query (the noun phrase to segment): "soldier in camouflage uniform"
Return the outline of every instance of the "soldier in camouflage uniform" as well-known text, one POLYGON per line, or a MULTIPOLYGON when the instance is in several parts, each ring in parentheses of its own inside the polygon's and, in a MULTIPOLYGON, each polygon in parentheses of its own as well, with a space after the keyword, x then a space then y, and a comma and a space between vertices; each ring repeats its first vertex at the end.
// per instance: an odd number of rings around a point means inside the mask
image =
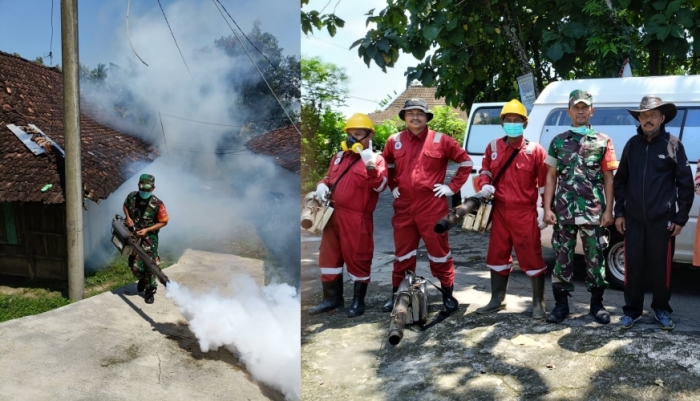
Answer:
MULTIPOLYGON (((155 188, 155 179, 152 175, 142 174, 139 180, 139 191, 130 192, 124 203, 123 209, 126 216, 125 221, 127 226, 135 227, 136 235, 142 239, 141 244, 157 265, 160 260, 158 254, 158 231, 168 223, 169 218, 163 202, 152 193, 155 188)), ((154 295, 157 289, 156 277, 138 256, 134 253, 129 256, 128 263, 133 273, 139 280, 137 287, 138 292, 145 292, 144 300, 151 305, 154 301, 154 295)))
POLYGON ((590 314, 601 324, 609 324, 610 316, 603 306, 603 293, 608 284, 605 278, 605 262, 604 253, 608 243, 608 231, 606 227, 613 223, 613 173, 618 164, 611 139, 605 134, 596 131, 588 124, 594 112, 591 94, 581 90, 575 90, 570 95, 568 113, 573 123, 570 130, 556 136, 550 144, 546 162, 549 166, 544 198, 545 222, 554 225, 552 244, 557 256, 553 274, 553 290, 556 304, 546 321, 559 324, 569 313, 568 298, 573 290, 573 260, 577 233, 580 232, 586 264, 586 288, 591 294, 590 314))

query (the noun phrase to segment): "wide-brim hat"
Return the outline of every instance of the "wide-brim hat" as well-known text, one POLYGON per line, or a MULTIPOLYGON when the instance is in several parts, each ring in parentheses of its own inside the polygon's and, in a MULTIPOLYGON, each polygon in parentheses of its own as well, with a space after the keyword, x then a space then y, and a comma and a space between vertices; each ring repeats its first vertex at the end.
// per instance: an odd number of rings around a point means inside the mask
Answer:
POLYGON ((399 112, 399 116, 401 120, 405 121, 404 117, 405 111, 409 110, 413 110, 415 109, 423 111, 427 116, 427 121, 432 120, 434 114, 430 112, 425 101, 423 99, 415 98, 412 99, 408 99, 405 103, 403 108, 399 112))
POLYGON ((648 95, 649 96, 644 96, 638 110, 628 109, 628 112, 639 122, 639 115, 643 112, 650 110, 659 110, 665 117, 664 124, 668 123, 676 117, 678 111, 674 103, 665 103, 658 96, 648 95))

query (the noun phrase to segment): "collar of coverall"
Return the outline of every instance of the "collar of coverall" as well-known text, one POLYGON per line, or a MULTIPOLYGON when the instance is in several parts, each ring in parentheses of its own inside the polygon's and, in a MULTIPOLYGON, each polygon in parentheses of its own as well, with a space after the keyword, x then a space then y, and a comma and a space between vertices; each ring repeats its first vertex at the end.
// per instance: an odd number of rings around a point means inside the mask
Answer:
POLYGON ((508 141, 508 137, 507 136, 503 138, 503 140, 507 145, 517 149, 521 149, 524 143, 524 136, 521 135, 517 141, 516 141, 512 144, 508 141))
POLYGON ((429 128, 427 125, 418 135, 416 135, 407 128, 406 131, 409 133, 412 140, 414 139, 422 141, 426 138, 429 128))

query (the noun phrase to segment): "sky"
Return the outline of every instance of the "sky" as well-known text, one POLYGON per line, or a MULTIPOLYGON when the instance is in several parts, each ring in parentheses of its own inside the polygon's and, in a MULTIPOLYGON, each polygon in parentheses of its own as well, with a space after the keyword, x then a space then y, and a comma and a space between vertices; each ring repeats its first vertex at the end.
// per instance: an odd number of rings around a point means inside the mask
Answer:
POLYGON ((417 65, 419 61, 409 54, 400 53, 399 59, 394 68, 387 68, 387 74, 373 63, 368 67, 357 54, 357 48, 348 50, 353 42, 365 36, 366 32, 372 28, 374 23, 366 27, 367 12, 371 9, 375 9, 375 16, 386 6, 386 0, 329 0, 310 0, 309 5, 304 7, 304 10, 321 10, 328 4, 323 14, 330 13, 335 7, 335 14, 345 21, 345 26, 338 29, 335 36, 331 37, 326 30, 320 31, 314 30, 312 35, 301 34, 301 51, 302 57, 319 57, 325 62, 330 62, 344 68, 350 79, 349 86, 349 93, 350 97, 347 101, 347 106, 339 109, 348 117, 356 112, 369 113, 382 108, 377 104, 389 95, 394 98, 401 94, 406 88, 406 79, 404 73, 408 67, 417 65))
MULTIPOLYGON (((32 60, 43 56, 46 64, 50 63, 48 53, 53 52, 53 65, 61 64, 61 31, 60 0, 0 0, 0 15, 2 19, 0 26, 0 50, 9 53, 18 53, 24 58, 32 60), (51 12, 53 3, 53 19, 51 12)), ((123 59, 115 59, 122 42, 127 42, 126 25, 126 15, 128 0, 79 0, 78 4, 79 54, 81 64, 94 68, 99 62, 107 65, 111 62, 122 65, 128 63, 123 59)), ((299 55, 299 36, 289 35, 289 32, 300 32, 298 2, 286 0, 220 0, 244 32, 248 33, 256 19, 262 21, 261 29, 276 36, 287 55, 299 55)), ((193 45, 202 47, 213 45, 213 39, 232 34, 211 0, 192 0, 202 11, 207 11, 207 22, 201 25, 201 29, 210 35, 201 35, 201 42, 193 45)), ((130 31, 132 35, 139 16, 147 14, 155 16, 148 23, 169 33, 168 28, 156 0, 130 0, 129 13, 130 31)), ((187 18, 167 14, 168 6, 174 4, 176 0, 160 0, 179 45, 184 25, 193 22, 187 18)), ((136 48, 138 55, 148 63, 149 48, 136 48)), ((173 41, 172 50, 177 51, 173 41)))

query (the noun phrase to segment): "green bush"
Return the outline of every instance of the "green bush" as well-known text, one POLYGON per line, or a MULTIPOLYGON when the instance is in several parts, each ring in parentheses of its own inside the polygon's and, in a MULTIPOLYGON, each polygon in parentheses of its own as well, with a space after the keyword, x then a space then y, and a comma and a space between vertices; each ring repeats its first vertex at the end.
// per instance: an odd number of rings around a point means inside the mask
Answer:
POLYGON ((461 146, 463 144, 466 128, 466 121, 460 119, 459 114, 451 108, 446 106, 436 106, 431 111, 435 117, 427 124, 431 129, 448 135, 455 139, 461 146))
POLYGON ((380 124, 375 126, 375 136, 373 140, 373 148, 377 151, 381 152, 383 149, 386 142, 390 136, 401 131, 401 130, 405 129, 405 123, 397 116, 390 120, 386 120, 380 124))

